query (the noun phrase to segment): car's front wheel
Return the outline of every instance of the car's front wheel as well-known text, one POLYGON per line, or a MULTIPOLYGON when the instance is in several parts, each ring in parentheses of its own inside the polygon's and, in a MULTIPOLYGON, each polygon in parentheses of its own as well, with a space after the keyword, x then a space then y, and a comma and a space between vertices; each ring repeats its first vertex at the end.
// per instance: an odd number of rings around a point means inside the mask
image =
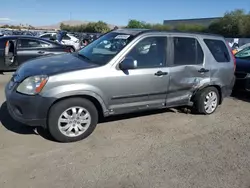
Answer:
POLYGON ((49 113, 48 122, 48 128, 50 133, 55 140, 61 142, 72 142, 81 140, 89 136, 94 130, 98 122, 98 113, 96 108, 92 102, 86 99, 80 98, 70 98, 58 102, 52 106, 49 113))

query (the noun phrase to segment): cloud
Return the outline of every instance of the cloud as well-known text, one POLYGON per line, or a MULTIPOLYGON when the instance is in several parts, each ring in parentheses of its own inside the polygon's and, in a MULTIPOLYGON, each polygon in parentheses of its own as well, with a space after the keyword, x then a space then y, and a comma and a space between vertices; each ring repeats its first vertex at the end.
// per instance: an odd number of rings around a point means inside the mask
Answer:
POLYGON ((1 18, 0 16, 0 22, 7 22, 14 21, 12 19, 8 18, 1 18))

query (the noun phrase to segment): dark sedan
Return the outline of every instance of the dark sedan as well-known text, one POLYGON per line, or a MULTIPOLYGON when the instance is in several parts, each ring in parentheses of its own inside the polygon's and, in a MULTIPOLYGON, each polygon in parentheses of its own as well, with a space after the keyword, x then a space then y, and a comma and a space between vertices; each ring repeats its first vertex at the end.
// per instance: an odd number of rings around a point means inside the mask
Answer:
POLYGON ((246 91, 250 91, 250 47, 249 47, 242 50, 235 54, 236 60, 236 69, 235 74, 236 78, 235 89, 246 90, 246 91))
POLYGON ((62 45, 55 42, 40 38, 29 36, 6 36, 4 37, 0 37, 0 69, 1 71, 5 71, 16 70, 19 66, 20 65, 26 61, 43 56, 45 56, 69 52, 68 48, 62 45))

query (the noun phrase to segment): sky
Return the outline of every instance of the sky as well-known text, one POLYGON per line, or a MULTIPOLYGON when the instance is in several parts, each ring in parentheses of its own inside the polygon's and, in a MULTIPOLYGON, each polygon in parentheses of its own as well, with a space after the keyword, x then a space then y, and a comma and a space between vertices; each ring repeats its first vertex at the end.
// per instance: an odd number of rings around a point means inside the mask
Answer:
POLYGON ((250 10, 250 0, 242 0, 238 1, 232 0, 174 0, 0 0, 1 7, 0 16, 0 24, 6 23, 11 24, 16 24, 20 23, 25 24, 29 24, 35 26, 41 26, 55 24, 67 20, 96 21, 102 20, 110 24, 118 25, 119 26, 127 24, 130 19, 136 19, 141 21, 145 21, 149 23, 163 23, 163 20, 197 18, 223 16, 226 11, 230 11, 236 9, 245 9, 248 13, 250 10))

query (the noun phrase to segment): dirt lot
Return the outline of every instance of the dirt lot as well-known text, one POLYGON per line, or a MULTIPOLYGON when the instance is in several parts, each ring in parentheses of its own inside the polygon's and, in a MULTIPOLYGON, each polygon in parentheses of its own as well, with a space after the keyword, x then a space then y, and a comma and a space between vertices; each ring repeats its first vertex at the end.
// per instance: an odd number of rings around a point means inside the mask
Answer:
POLYGON ((68 144, 60 144, 52 141, 46 132, 41 129, 36 130, 23 126, 13 120, 8 116, 4 102, 4 86, 10 75, 0 75, 0 100, 3 104, 0 113, 1 122, 0 127, 0 188, 42 188, 46 187, 51 188, 87 188, 91 187, 102 188, 148 188, 154 187, 171 188, 175 187, 182 188, 250 188, 250 103, 242 97, 227 99, 214 115, 206 116, 187 114, 168 110, 129 115, 125 118, 119 117, 108 119, 106 123, 101 123, 90 137, 80 142, 68 144))

